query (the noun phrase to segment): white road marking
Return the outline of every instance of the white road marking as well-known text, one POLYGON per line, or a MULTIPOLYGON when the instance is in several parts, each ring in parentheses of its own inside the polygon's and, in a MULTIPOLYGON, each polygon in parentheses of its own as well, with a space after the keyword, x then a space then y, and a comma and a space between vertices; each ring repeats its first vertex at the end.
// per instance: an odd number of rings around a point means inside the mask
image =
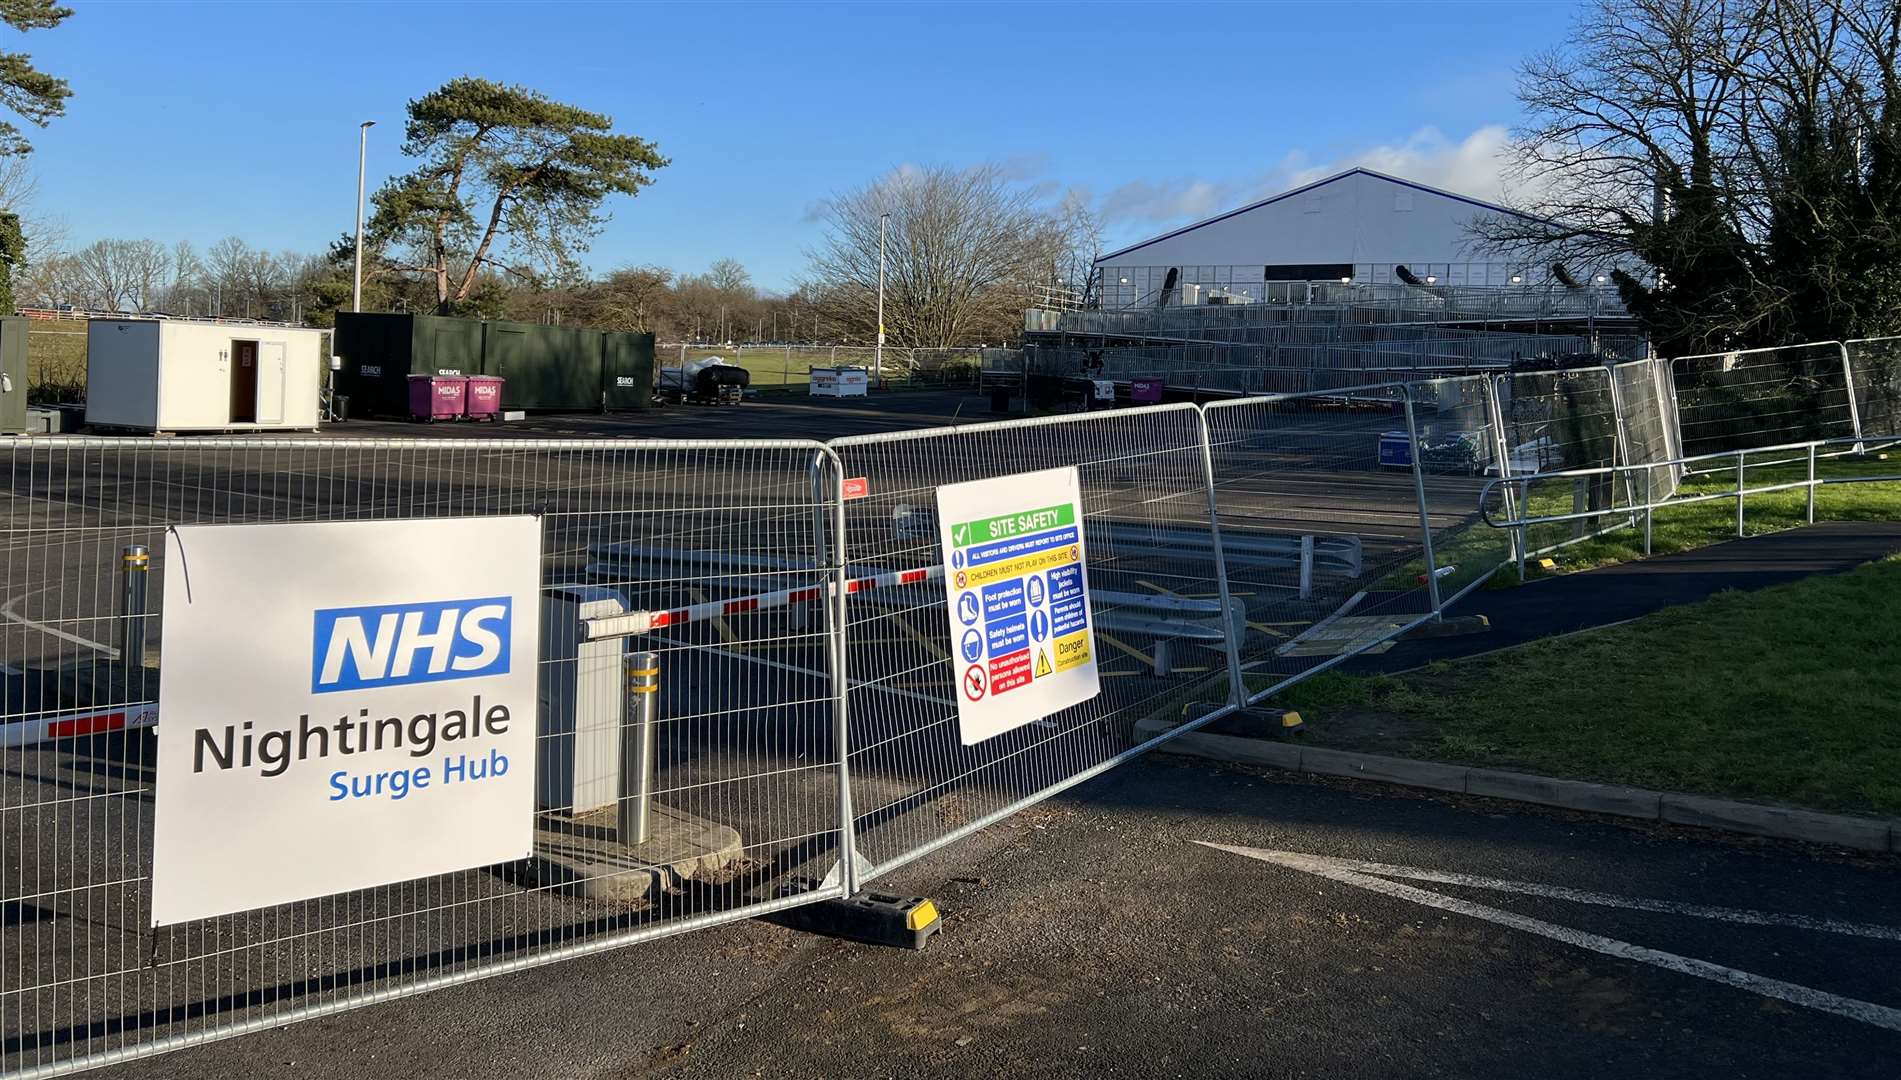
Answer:
POLYGON ((117 659, 120 652, 117 648, 35 621, 17 613, 14 609, 16 605, 30 597, 47 590, 41 589, 14 597, 0 608, 0 617, 20 625, 75 644, 83 645, 104 653, 110 658, 117 659))
MULTIPOLYGON (((1198 841, 1203 846, 1305 872, 1379 894, 1483 920, 1612 957, 1645 963, 1673 972, 1697 977, 1802 1007, 1832 1014, 1901 1033, 1901 1010, 1855 999, 1694 958, 1641 946, 1377 877, 1352 867, 1380 866, 1301 853, 1275 851, 1198 841)), ((1394 868, 1417 874, 1412 868, 1394 868)))
MULTIPOLYGON (((1543 897, 1591 905, 1719 920, 1746 925, 1779 926, 1901 942, 1901 927, 1849 922, 1801 915, 1702 905, 1638 897, 1628 897, 1570 888, 1350 859, 1272 852, 1275 862, 1293 866, 1296 860, 1319 860, 1352 872, 1543 897)), ((1232 852, 1255 851, 1210 844, 1232 852)))

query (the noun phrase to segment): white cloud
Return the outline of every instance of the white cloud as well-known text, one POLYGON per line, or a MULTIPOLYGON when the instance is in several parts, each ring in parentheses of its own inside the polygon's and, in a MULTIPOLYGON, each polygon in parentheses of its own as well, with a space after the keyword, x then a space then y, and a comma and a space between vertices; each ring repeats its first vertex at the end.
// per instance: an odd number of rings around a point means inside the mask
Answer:
POLYGON ((1319 157, 1299 148, 1288 152, 1280 161, 1251 177, 1219 179, 1185 177, 1156 181, 1140 180, 1128 182, 1108 193, 1099 208, 1105 220, 1112 223, 1175 224, 1206 217, 1329 176, 1352 167, 1360 166, 1484 200, 1498 200, 1506 191, 1504 180, 1509 133, 1503 125, 1486 125, 1455 142, 1433 127, 1421 128, 1401 140, 1319 157))
POLYGON ((1293 169, 1287 179, 1287 187, 1300 186, 1356 165, 1477 198, 1496 201, 1505 193, 1503 178, 1509 134, 1504 125, 1487 125, 1455 143, 1434 127, 1421 128, 1401 142, 1369 147, 1322 164, 1293 169))
POLYGON ((1104 198, 1100 212, 1107 221, 1171 221, 1176 219, 1205 217, 1218 212, 1239 196, 1244 188, 1231 182, 1194 179, 1177 179, 1154 182, 1134 181, 1118 186, 1104 198))

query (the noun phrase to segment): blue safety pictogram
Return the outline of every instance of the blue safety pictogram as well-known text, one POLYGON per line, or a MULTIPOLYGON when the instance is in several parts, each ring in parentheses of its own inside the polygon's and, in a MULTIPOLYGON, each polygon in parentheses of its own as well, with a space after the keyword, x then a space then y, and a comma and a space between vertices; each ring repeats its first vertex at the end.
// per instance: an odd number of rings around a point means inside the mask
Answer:
POLYGON ((1044 582, 1041 575, 1031 575, 1027 581, 1028 602, 1033 606, 1040 606, 1043 602, 1045 594, 1044 582))
POLYGON ((1032 614, 1029 624, 1030 633, 1034 640, 1040 642, 1046 639, 1049 629, 1049 618, 1044 612, 1039 610, 1032 614))
POLYGON ((963 569, 965 562, 965 558, 964 554, 960 549, 952 553, 951 560, 952 567, 956 569, 963 569))
POLYGON ((958 614, 963 624, 967 626, 973 625, 978 620, 980 613, 979 599, 974 592, 964 592, 959 597, 957 602, 958 614))
POLYGON ((967 662, 975 662, 981 657, 983 650, 983 637, 979 630, 973 628, 966 631, 961 640, 960 645, 961 652, 967 662))

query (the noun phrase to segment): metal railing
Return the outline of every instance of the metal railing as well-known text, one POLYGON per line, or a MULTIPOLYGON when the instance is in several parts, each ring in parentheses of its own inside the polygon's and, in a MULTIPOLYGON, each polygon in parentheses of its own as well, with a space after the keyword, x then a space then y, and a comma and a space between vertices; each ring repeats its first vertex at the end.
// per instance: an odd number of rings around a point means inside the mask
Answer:
POLYGON ((1526 529, 1537 526, 1601 520, 1607 517, 1621 519, 1616 527, 1642 527, 1644 555, 1652 554, 1654 511, 1713 502, 1734 502, 1734 536, 1745 537, 1747 497, 1796 490, 1806 491, 1805 522, 1814 523, 1816 490, 1831 485, 1901 481, 1901 473, 1828 477, 1817 474, 1818 459, 1881 449, 1866 438, 1846 437, 1712 452, 1637 465, 1619 465, 1562 470, 1487 480, 1477 498, 1479 517, 1492 529, 1516 531, 1520 537, 1516 565, 1519 579, 1525 578, 1526 529), (1526 512, 1533 504, 1531 492, 1535 485, 1556 481, 1582 482, 1603 477, 1624 479, 1624 486, 1643 491, 1643 496, 1604 507, 1538 515, 1526 512), (1678 489, 1660 498, 1654 476, 1659 466, 1710 475, 1725 473, 1735 476, 1733 488, 1687 495, 1678 489), (1747 481, 1748 470, 1785 466, 1797 461, 1807 464, 1804 478, 1751 485, 1747 481), (1491 514, 1492 495, 1507 489, 1515 490, 1515 498, 1505 501, 1508 516, 1501 520, 1491 514), (1781 454, 1775 461, 1751 463, 1750 455, 1781 454), (1727 469, 1694 469, 1701 464, 1728 461, 1727 469))
POLYGON ((1566 286, 1540 270, 1515 269, 1499 263, 1439 264, 1413 262, 1404 264, 1419 277, 1421 285, 1397 281, 1395 264, 1357 264, 1348 279, 1266 281, 1262 264, 1205 266, 1105 266, 1098 269, 1102 310, 1171 307, 1245 307, 1263 305, 1337 306, 1358 308, 1372 319, 1389 309, 1397 322, 1439 319, 1622 318, 1628 315, 1618 290, 1608 282, 1585 281, 1577 286, 1566 286))

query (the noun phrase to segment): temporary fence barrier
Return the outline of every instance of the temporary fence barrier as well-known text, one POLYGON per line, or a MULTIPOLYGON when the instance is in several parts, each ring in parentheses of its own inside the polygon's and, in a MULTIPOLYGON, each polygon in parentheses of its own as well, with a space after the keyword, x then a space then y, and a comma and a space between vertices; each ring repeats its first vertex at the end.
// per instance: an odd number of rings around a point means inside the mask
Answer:
POLYGON ((849 600, 845 632, 851 725, 850 756, 861 881, 886 872, 1126 759, 1148 740, 1143 720, 1172 725, 1187 710, 1204 720, 1226 709, 1232 692, 1228 635, 1222 628, 1231 608, 1209 513, 1207 447, 1201 412, 1189 404, 848 438, 831 444, 857 496, 846 502, 847 562, 858 572, 921 569, 939 564, 938 488, 943 485, 1073 465, 1080 473, 1083 545, 1102 692, 1097 698, 973 746, 961 744, 958 725, 959 687, 946 596, 942 584, 907 590, 878 590, 849 600), (1176 640, 1196 653, 1187 663, 1171 651, 1176 640))
POLYGON ((1663 500, 1675 494, 1682 477, 1682 465, 1669 463, 1682 456, 1671 373, 1666 361, 1648 360, 1616 365, 1611 370, 1624 464, 1651 466, 1641 474, 1634 474, 1626 489, 1633 498, 1647 491, 1653 499, 1663 500))
MULTIPOLYGON (((660 543, 787 560, 774 569, 722 574, 758 590, 838 587, 837 486, 825 483, 831 451, 812 442, 114 440, 63 438, 6 440, 7 512, 4 716, 8 731, 56 716, 95 718, 63 737, 0 749, 0 894, 9 917, 0 956, 0 1071, 31 1076, 105 1063, 843 893, 843 882, 798 891, 800 877, 821 878, 848 844, 835 606, 670 627, 634 638, 588 643, 578 629, 585 617, 692 605, 703 583, 693 576, 583 575, 588 551, 604 543, 660 543), (540 519, 543 626, 538 667, 545 702, 536 756, 545 782, 531 859, 154 928, 151 923, 155 755, 150 731, 123 729, 149 712, 165 657, 163 571, 174 526, 458 518, 534 514, 540 519), (650 781, 637 791, 663 841, 650 849, 615 843, 616 804, 633 795, 612 749, 623 712, 622 650, 651 651, 660 673, 650 781), (144 594, 120 586, 138 547, 149 553, 144 594)), ((298 602, 289 594, 258 596, 258 605, 298 602)))
POLYGON ((1849 377, 1853 390, 1857 418, 1861 426, 1857 434, 1876 437, 1901 437, 1901 336, 1846 341, 1843 346, 1848 359, 1849 377))
MULTIPOLYGON (((1499 378, 1496 384, 1503 426, 1507 474, 1518 476, 1625 464, 1624 431, 1612 369, 1597 366, 1546 372, 1521 372, 1499 378)), ((1518 542, 1526 555, 1537 555, 1630 523, 1628 516, 1615 513, 1629 498, 1608 473, 1533 485, 1523 491, 1536 508, 1562 504, 1565 510, 1585 512, 1587 516, 1567 520, 1562 524, 1539 524, 1521 532, 1518 542)))
POLYGON ((1841 342, 1828 342, 1672 358, 1671 363, 1681 438, 1680 451, 1688 455, 1862 435, 1849 355, 1841 342))
POLYGON ((32 1076, 66 1072, 856 891, 862 884, 1305 676, 1387 646, 1526 553, 1648 520, 1659 505, 1744 495, 1677 491, 1687 430, 1791 412, 1852 430, 1828 443, 1764 444, 1768 423, 1734 425, 1746 454, 1808 454, 1814 491, 1814 455, 1850 453, 1887 414, 1890 344, 1849 342, 1839 393, 1804 352, 1729 383, 1697 368, 1687 427, 1677 424, 1679 367, 1660 361, 1562 371, 1387 381, 1308 392, 814 441, 657 442, 616 440, 10 439, 1 613, 0 886, 10 923, 0 954, 0 1071, 32 1076), (162 575, 174 526, 537 516, 541 541, 538 762, 572 794, 539 800, 533 858, 152 929, 155 693, 165 654, 162 575), (1098 696, 966 746, 939 519, 940 488, 1053 468, 1076 469, 1098 696), (618 840, 673 831, 699 836, 689 858, 658 859, 618 840), (1751 387, 1807 363, 1785 410, 1751 387))
POLYGON ((1207 407, 1214 488, 1231 595, 1246 606, 1247 626, 1238 644, 1248 695, 1257 699, 1290 679, 1360 651, 1433 614, 1432 591, 1436 587, 1423 531, 1415 417, 1404 385, 1395 383, 1316 394, 1215 403, 1207 407))

